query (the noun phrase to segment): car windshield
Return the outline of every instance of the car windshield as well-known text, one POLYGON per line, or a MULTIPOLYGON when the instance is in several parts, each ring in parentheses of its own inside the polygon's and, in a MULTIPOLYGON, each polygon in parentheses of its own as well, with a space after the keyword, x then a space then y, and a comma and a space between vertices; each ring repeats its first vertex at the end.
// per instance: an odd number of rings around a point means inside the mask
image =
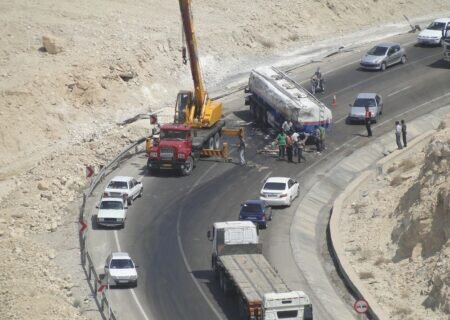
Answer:
POLYGON ((111 261, 110 268, 115 269, 121 269, 134 268, 133 262, 129 259, 114 259, 111 261))
POLYGON ((376 106, 375 101, 374 99, 362 98, 358 99, 356 99, 353 106, 356 107, 364 107, 368 106, 370 107, 374 107, 376 106))
POLYGON ((427 28, 427 29, 432 30, 443 30, 445 26, 445 23, 441 22, 432 22, 427 28))
POLYGON ((242 208, 242 212, 252 213, 256 213, 261 212, 261 206, 258 204, 244 204, 242 208))
POLYGON ((265 184, 263 189, 270 190, 285 190, 286 188, 286 183, 274 182, 269 182, 265 184))
POLYGON ((116 209, 118 210, 123 209, 123 205, 122 202, 118 201, 102 201, 101 204, 100 209, 116 209))
POLYGON ((160 138, 163 139, 169 139, 182 140, 186 140, 188 132, 187 131, 169 130, 162 130, 160 134, 160 138))
POLYGON ((108 186, 108 188, 115 189, 126 189, 128 188, 127 183, 126 181, 111 181, 108 186))
POLYGON ((384 56, 389 48, 385 47, 376 46, 374 47, 368 51, 369 56, 370 55, 379 56, 384 56))

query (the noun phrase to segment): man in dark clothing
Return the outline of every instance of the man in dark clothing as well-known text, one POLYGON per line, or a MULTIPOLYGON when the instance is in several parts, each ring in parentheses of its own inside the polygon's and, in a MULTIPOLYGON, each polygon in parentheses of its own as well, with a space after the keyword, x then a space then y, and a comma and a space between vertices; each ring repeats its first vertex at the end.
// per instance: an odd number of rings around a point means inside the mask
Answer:
POLYGON ((289 162, 293 162, 293 149, 292 134, 293 133, 289 132, 286 138, 286 150, 288 161, 289 162))
POLYGON ((372 135, 371 126, 371 122, 372 114, 369 110, 369 108, 367 105, 365 108, 365 123, 367 131, 368 137, 371 137, 372 135))
POLYGON ((401 120, 401 128, 403 143, 404 147, 407 147, 407 137, 406 139, 407 131, 407 127, 404 120, 401 120))

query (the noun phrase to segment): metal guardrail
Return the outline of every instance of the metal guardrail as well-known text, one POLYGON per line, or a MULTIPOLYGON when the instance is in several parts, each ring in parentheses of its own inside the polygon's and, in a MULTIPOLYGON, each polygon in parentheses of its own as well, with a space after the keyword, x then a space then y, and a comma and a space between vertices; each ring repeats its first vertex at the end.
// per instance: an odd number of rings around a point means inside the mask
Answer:
MULTIPOLYGON (((103 319, 112 320, 119 320, 116 314, 112 309, 109 301, 105 292, 98 293, 99 286, 102 284, 102 280, 99 275, 95 270, 95 267, 86 245, 85 233, 79 232, 80 249, 81 259, 81 264, 85 273, 91 291, 103 319)), ((91 182, 89 187, 83 194, 83 198, 79 213, 79 222, 84 221, 85 215, 85 209, 87 198, 91 196, 96 186, 120 164, 120 162, 130 156, 139 152, 138 145, 143 143, 147 138, 141 138, 120 152, 116 157, 100 170, 91 182)))

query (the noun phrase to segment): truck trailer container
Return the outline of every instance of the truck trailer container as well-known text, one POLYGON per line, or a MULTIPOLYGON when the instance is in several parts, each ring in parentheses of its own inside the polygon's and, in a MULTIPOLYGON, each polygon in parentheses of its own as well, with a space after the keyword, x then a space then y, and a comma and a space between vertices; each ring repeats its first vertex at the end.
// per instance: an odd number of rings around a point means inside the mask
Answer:
POLYGON ((212 266, 217 277, 221 288, 226 294, 235 293, 239 301, 238 305, 241 319, 252 320, 275 320, 280 319, 303 320, 313 320, 312 306, 308 296, 302 291, 291 291, 276 271, 262 254, 262 246, 258 242, 258 229, 251 221, 234 221, 232 222, 222 222, 214 224, 212 233, 207 233, 213 242, 212 266))
POLYGON ((311 133, 319 126, 329 128, 332 121, 332 111, 327 107, 306 89, 285 74, 281 71, 273 67, 264 67, 252 70, 246 90, 245 104, 250 106, 251 113, 256 122, 259 126, 272 127, 276 129, 280 129, 284 121, 292 121, 296 131, 311 133))

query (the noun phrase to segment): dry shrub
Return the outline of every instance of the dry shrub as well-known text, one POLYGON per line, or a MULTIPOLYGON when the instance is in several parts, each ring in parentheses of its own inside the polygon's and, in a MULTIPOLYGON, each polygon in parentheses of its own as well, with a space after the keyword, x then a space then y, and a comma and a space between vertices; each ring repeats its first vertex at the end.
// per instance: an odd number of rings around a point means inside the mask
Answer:
POLYGON ((382 256, 380 256, 375 260, 374 265, 377 266, 378 266, 382 264, 386 264, 390 262, 390 260, 382 256))
POLYGON ((374 278, 374 274, 372 272, 368 272, 364 271, 359 273, 359 276, 361 280, 374 278))
POLYGON ((416 166, 415 162, 410 159, 405 159, 400 165, 403 169, 403 171, 407 171, 412 169, 416 167, 416 166))
POLYGON ((397 168, 396 166, 392 166, 387 169, 387 173, 389 174, 395 171, 397 168))
POLYGON ((300 37, 299 36, 297 33, 293 33, 289 34, 288 38, 289 40, 295 42, 293 41, 298 41, 300 37))
POLYGON ((360 256, 358 259, 359 262, 360 260, 360 262, 369 260, 372 256, 372 254, 370 250, 365 249, 361 251, 360 256))
POLYGON ((366 204, 356 203, 351 205, 353 209, 355 214, 358 214, 362 212, 362 209, 366 207, 367 206, 366 204))
POLYGON ((397 306, 394 311, 394 314, 401 316, 406 316, 412 314, 412 309, 408 307, 397 306))
POLYGON ((402 184, 403 180, 401 177, 402 176, 397 175, 399 176, 394 177, 391 181, 390 186, 398 186, 402 184))

